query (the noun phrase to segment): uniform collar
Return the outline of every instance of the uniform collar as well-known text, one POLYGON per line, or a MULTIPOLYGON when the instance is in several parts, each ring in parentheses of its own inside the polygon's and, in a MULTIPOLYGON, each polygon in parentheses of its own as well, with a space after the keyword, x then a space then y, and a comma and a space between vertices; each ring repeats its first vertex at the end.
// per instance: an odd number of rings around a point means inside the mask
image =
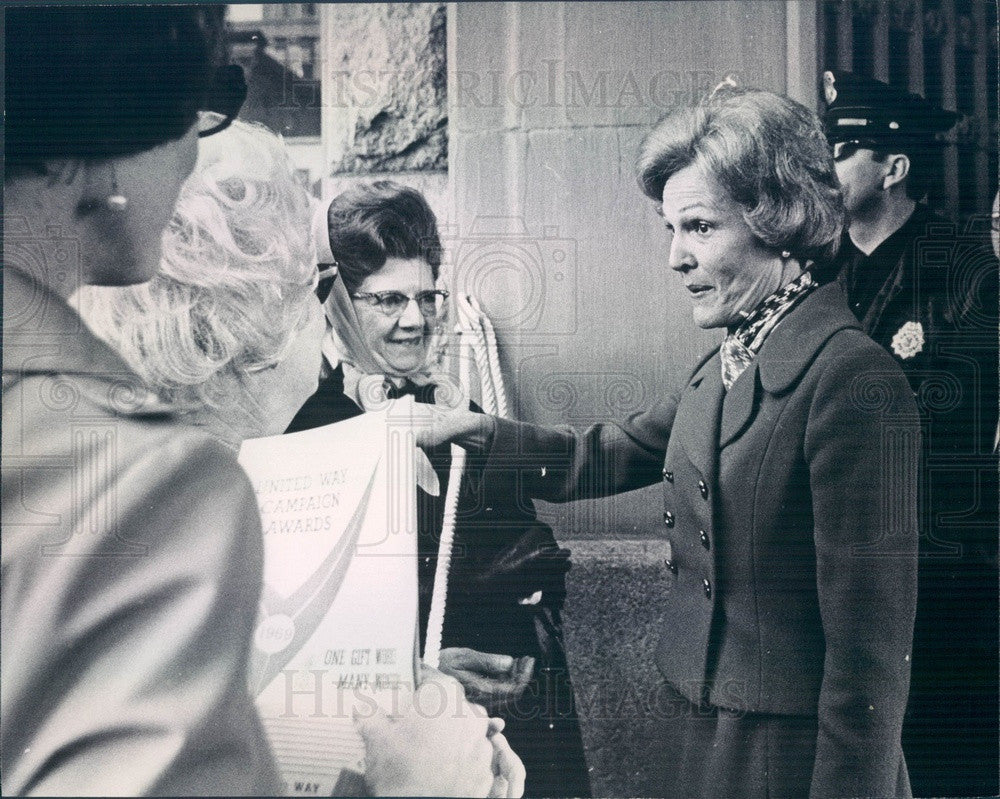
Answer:
POLYGON ((917 203, 909 218, 867 255, 857 248, 846 229, 843 234, 842 245, 849 248, 848 252, 852 255, 852 270, 863 270, 863 274, 851 275, 851 280, 859 284, 868 281, 883 282, 899 263, 904 252, 923 231, 928 222, 935 222, 938 218, 925 204, 917 203))
POLYGON ((837 279, 847 294, 853 311, 861 321, 861 328, 872 335, 879 327, 881 318, 888 305, 902 292, 911 290, 915 281, 916 249, 928 233, 929 225, 948 225, 947 221, 919 202, 906 222, 866 256, 854 245, 846 231, 842 241, 843 249, 837 259, 842 265, 837 279))
POLYGON ((906 247, 911 246, 915 237, 933 216, 925 205, 918 203, 909 218, 895 231, 874 249, 868 257, 873 261, 875 270, 879 272, 887 272, 897 265, 906 247))

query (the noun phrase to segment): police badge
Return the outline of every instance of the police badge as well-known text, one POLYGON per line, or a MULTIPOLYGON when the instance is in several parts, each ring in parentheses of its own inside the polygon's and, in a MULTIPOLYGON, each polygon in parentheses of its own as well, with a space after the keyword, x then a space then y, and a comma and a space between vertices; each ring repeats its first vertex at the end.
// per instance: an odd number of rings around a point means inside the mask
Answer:
POLYGON ((909 359, 922 351, 925 339, 921 322, 911 321, 903 324, 893 337, 891 343, 894 353, 903 360, 909 359))

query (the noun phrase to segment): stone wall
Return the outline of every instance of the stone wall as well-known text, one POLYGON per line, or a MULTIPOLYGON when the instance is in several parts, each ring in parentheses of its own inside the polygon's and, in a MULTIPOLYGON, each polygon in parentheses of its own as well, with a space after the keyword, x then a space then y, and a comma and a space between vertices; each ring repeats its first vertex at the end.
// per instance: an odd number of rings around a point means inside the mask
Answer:
POLYGON ((321 66, 324 115, 324 140, 329 175, 445 171, 448 164, 446 30, 446 12, 444 3, 405 3, 397 4, 331 4, 321 6, 321 66))
MULTIPOLYGON (((454 291, 472 291, 496 323, 507 384, 520 418, 545 424, 568 423, 576 427, 618 419, 676 389, 697 360, 720 336, 693 327, 689 302, 678 293, 679 280, 666 265, 666 236, 653 204, 637 188, 633 166, 640 143, 657 119, 675 106, 696 98, 733 72, 747 85, 773 89, 814 103, 816 72, 815 2, 811 0, 679 0, 675 2, 459 3, 454 6, 454 45, 450 65, 450 177, 452 186, 454 291)), ((660 609, 665 591, 662 489, 657 486, 607 499, 541 507, 560 541, 574 552, 564 619, 594 796, 657 796, 669 790, 680 750, 679 709, 667 699, 652 653, 664 632, 660 609)))

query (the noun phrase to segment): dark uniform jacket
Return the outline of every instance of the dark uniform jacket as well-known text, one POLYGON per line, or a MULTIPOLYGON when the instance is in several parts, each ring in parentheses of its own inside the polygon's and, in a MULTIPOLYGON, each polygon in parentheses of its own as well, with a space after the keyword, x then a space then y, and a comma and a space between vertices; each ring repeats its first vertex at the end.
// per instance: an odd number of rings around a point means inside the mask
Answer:
POLYGON ((906 374, 919 409, 924 435, 923 468, 920 496, 920 566, 911 696, 904 738, 915 793, 931 795, 992 795, 997 793, 998 697, 997 458, 993 449, 997 418, 998 336, 997 260, 984 242, 960 235, 953 224, 919 204, 907 222, 866 257, 845 234, 839 257, 839 279, 864 330, 890 353, 906 374), (918 346, 899 333, 918 326, 924 341, 918 346))
POLYGON ((656 661, 666 680, 691 701, 752 713, 819 716, 812 796, 895 796, 908 790, 900 783, 900 730, 906 701, 916 586, 916 491, 919 433, 912 396, 898 366, 859 329, 836 284, 813 292, 770 333, 758 356, 727 393, 723 390, 718 353, 706 357, 680 392, 620 425, 596 425, 582 434, 498 420, 490 462, 491 472, 528 496, 555 501, 620 492, 662 481, 664 537, 670 542, 671 591, 650 600, 662 603, 666 619, 656 661))

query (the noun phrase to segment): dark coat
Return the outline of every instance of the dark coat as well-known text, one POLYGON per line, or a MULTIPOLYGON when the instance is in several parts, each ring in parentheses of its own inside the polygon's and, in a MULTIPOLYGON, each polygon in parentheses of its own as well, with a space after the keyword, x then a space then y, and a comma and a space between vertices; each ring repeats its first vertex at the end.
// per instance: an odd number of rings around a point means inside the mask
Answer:
MULTIPOLYGON (((589 796, 589 784, 565 651, 560 614, 565 596, 565 575, 569 568, 569 552, 557 545, 550 527, 537 519, 532 502, 517 503, 510 493, 484 479, 484 453, 468 452, 458 504, 441 647, 466 647, 483 652, 535 657, 536 671, 524 695, 506 715, 505 735, 524 762, 527 773, 525 796, 589 796), (538 591, 542 595, 537 604, 521 604, 538 591)), ((450 445, 444 445, 426 451, 438 477, 441 490, 436 497, 417 489, 419 618, 421 648, 424 644, 451 463, 450 445)), ((288 433, 354 418, 363 412, 344 392, 343 370, 339 367, 321 381, 317 392, 306 402, 289 427, 288 433)), ((433 386, 416 390, 416 401, 433 402, 433 386)))
POLYGON ((867 257, 845 236, 838 259, 839 279, 864 330, 898 362, 910 382, 924 429, 923 470, 920 497, 920 563, 911 693, 903 739, 914 790, 918 795, 994 795, 999 791, 997 761, 1000 693, 998 689, 998 582, 997 555, 998 463, 993 448, 997 419, 998 338, 998 264, 992 252, 978 237, 961 235, 953 224, 919 204, 907 222, 867 257), (915 354, 892 344, 897 332, 905 323, 919 323, 925 341, 915 354))
MULTIPOLYGON (((481 479, 483 456, 470 452, 467 457, 456 520, 443 646, 465 646, 487 652, 498 652, 515 656, 540 654, 533 618, 518 602, 541 590, 545 604, 559 611, 565 596, 564 576, 569 567, 567 550, 560 550, 549 527, 536 519, 533 503, 518 506, 481 479)), ((426 451, 441 485, 437 497, 418 489, 417 500, 421 646, 425 636, 451 462, 450 447, 445 445, 426 451)), ((364 413, 344 392, 343 370, 339 367, 320 383, 319 389, 300 410, 286 432, 293 432, 342 421, 364 413)), ((417 390, 417 401, 433 402, 432 387, 417 390)))
POLYGON ((727 393, 722 386, 718 353, 706 357, 680 392, 621 425, 597 425, 582 434, 498 420, 489 468, 529 496, 554 501, 619 492, 663 481, 663 533, 671 546, 672 590, 660 599, 666 620, 656 661, 667 681, 688 700, 747 713, 818 716, 815 762, 801 796, 906 796, 900 734, 909 680, 909 660, 916 593, 916 480, 920 435, 912 396, 898 366, 860 330, 836 285, 816 289, 772 331, 755 360, 727 393))

